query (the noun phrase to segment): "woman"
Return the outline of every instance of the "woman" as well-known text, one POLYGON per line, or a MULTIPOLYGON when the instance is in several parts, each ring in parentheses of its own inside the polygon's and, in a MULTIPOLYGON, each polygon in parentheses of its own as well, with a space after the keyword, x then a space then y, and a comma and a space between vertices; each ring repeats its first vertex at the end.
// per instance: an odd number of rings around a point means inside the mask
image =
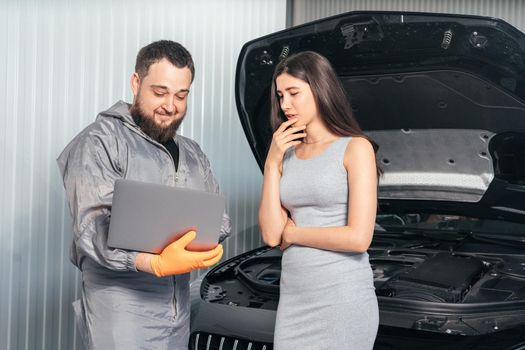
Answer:
POLYGON ((378 308, 367 251, 373 236, 377 203, 377 185, 379 170, 376 164, 374 145, 361 131, 353 116, 343 88, 328 60, 315 52, 300 52, 280 62, 274 74, 271 94, 273 137, 265 163, 263 186, 259 214, 259 221, 263 239, 270 247, 280 245, 283 252, 279 301, 273 347, 277 350, 302 349, 372 349, 378 326, 378 308))

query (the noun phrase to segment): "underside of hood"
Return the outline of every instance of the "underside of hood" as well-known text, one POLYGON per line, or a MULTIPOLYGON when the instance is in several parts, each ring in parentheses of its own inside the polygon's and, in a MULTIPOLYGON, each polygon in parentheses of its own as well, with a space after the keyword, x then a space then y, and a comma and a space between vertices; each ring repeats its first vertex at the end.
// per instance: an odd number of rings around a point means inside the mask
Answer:
POLYGON ((318 52, 330 60, 345 88, 355 116, 363 129, 379 145, 378 160, 385 173, 380 181, 380 200, 384 207, 421 206, 461 207, 485 215, 523 221, 525 216, 525 114, 525 35, 504 21, 492 18, 438 14, 385 12, 350 12, 272 34, 245 44, 238 59, 236 82, 236 100, 240 119, 258 164, 262 167, 272 134, 269 122, 271 78, 275 67, 280 60, 296 52, 310 50, 318 52))

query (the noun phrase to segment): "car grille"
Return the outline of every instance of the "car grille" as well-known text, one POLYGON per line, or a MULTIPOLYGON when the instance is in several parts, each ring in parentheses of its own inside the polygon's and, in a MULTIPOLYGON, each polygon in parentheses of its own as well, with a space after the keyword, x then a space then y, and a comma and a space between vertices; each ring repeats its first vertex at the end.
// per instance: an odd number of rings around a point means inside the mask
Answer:
POLYGON ((273 350, 273 344, 252 341, 213 334, 200 332, 198 333, 191 333, 189 348, 191 350, 273 350))

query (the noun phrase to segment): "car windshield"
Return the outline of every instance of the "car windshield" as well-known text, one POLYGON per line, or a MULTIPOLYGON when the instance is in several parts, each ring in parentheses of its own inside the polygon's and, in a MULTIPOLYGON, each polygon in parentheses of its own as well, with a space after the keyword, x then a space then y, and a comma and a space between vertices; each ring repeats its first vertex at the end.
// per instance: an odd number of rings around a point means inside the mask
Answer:
POLYGON ((399 215, 393 214, 381 214, 377 215, 376 224, 376 228, 380 230, 400 232, 401 231, 427 231, 479 233, 506 235, 520 237, 525 241, 525 224, 511 222, 507 221, 483 219, 471 217, 443 214, 413 213, 399 215))

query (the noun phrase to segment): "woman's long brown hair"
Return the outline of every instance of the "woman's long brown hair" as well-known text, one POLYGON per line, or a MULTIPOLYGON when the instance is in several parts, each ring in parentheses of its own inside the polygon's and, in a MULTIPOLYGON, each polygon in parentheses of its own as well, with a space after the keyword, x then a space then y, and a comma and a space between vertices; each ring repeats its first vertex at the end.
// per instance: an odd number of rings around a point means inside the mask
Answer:
MULTIPOLYGON (((277 65, 272 79, 271 96, 271 125, 274 131, 277 129, 282 122, 287 121, 281 108, 279 97, 276 90, 276 78, 282 74, 286 73, 309 84, 313 94, 319 113, 321 119, 330 132, 338 136, 345 137, 349 136, 366 138, 371 144, 377 154, 378 146, 371 138, 364 134, 353 115, 351 107, 342 85, 329 61, 324 56, 312 51, 305 51, 290 56, 282 61, 277 65)), ((378 177, 383 173, 376 161, 376 166, 378 177)))

